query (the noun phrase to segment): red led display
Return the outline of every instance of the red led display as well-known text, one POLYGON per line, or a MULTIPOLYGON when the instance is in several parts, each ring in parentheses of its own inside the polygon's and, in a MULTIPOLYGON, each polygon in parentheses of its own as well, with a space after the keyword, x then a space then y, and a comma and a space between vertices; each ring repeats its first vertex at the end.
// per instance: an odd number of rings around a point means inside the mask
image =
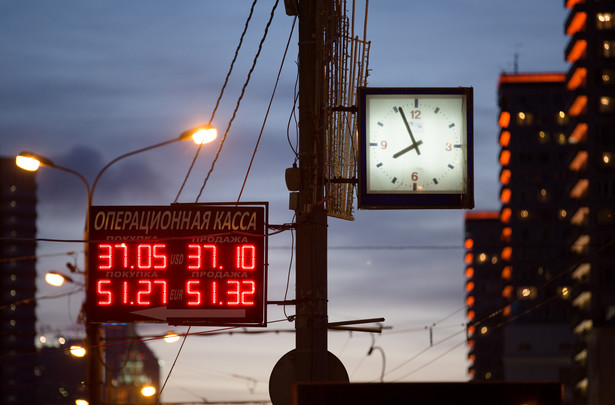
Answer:
POLYGON ((88 285, 88 320, 96 322, 164 322, 171 324, 198 325, 265 325, 266 293, 266 237, 265 233, 266 203, 262 206, 191 204, 176 204, 169 206, 121 207, 92 207, 89 220, 88 285))

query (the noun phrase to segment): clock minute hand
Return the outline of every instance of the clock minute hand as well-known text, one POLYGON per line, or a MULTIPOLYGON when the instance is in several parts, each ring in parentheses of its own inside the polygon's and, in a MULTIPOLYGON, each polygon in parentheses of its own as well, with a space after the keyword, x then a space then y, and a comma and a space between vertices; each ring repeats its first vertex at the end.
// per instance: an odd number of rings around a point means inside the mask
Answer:
POLYGON ((422 142, 421 140, 417 143, 414 137, 409 124, 408 122, 401 106, 399 106, 398 109, 406 128, 410 136, 412 143, 411 147, 416 149, 417 155, 421 154, 419 149, 418 147, 422 142))

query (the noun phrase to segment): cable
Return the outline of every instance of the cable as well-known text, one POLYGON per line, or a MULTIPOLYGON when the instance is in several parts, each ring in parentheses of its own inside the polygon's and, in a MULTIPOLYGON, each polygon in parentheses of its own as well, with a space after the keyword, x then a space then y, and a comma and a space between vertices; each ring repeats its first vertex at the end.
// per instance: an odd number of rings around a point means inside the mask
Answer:
MULTIPOLYGON (((208 125, 211 126, 220 102, 226 88, 230 76, 232 72, 240 50, 251 19, 252 17, 255 6, 258 0, 254 0, 253 2, 242 33, 232 61, 226 76, 215 106, 209 121, 208 125)), ((196 152, 191 164, 179 190, 173 202, 176 203, 190 175, 203 144, 199 144, 196 152)))
POLYGON ((284 53, 276 79, 273 91, 272 92, 267 109, 259 134, 247 171, 237 199, 237 201, 240 201, 241 197, 249 175, 259 144, 263 134, 264 129, 272 104, 277 88, 282 70, 293 34, 295 25, 297 18, 295 17, 292 24, 291 29, 284 53))
POLYGON ((280 0, 276 0, 273 7, 262 38, 259 44, 258 50, 255 56, 247 77, 242 89, 231 118, 225 131, 215 156, 212 162, 210 169, 207 174, 199 192, 195 200, 196 203, 199 200, 218 159, 232 124, 235 118, 246 89, 259 57, 264 42, 266 38, 278 4, 280 0))

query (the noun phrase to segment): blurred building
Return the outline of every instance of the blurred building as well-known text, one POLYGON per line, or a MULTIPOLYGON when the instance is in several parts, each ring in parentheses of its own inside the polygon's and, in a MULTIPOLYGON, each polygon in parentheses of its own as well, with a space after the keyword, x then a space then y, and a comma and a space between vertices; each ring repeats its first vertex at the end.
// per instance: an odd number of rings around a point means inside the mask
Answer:
MULTIPOLYGON (((570 238, 572 234, 570 219, 572 209, 567 187, 568 160, 572 146, 567 142, 571 119, 565 110, 568 98, 564 73, 501 74, 498 86, 498 101, 500 109, 500 192, 501 208, 499 213, 479 213, 466 215, 466 247, 470 256, 465 259, 473 270, 472 277, 468 282, 475 292, 468 300, 469 335, 471 344, 470 357, 474 362, 470 369, 474 380, 539 381, 569 381, 571 372, 573 335, 570 326, 572 295, 570 238)), ((567 383, 567 403, 572 400, 572 390, 567 383)))
POLYGON ((569 12, 564 28, 570 40, 565 50, 565 59, 571 64, 565 82, 572 97, 567 107, 568 114, 572 117, 573 126, 568 139, 576 147, 569 160, 570 175, 568 192, 574 202, 570 220, 575 232, 570 236, 570 246, 575 256, 573 299, 573 328, 577 338, 574 356, 575 403, 596 405, 615 404, 615 174, 615 2, 604 0, 564 0, 569 12))
POLYGON ((160 375, 160 369, 157 357, 144 341, 137 335, 134 324, 116 324, 105 326, 105 370, 106 390, 105 394, 106 402, 119 405, 124 404, 155 404, 156 395, 146 398, 142 393, 143 387, 147 385, 155 388, 157 394, 160 389, 159 381, 160 375))
POLYGON ((69 349, 72 346, 78 346, 83 347, 83 340, 65 340, 61 339, 61 343, 43 347, 39 349, 37 368, 37 404, 54 405, 73 405, 77 399, 87 399, 87 394, 85 386, 86 366, 86 357, 73 355, 69 349))
POLYGON ((504 380, 504 370, 502 358, 503 352, 503 330, 500 326, 503 320, 502 313, 503 300, 502 293, 504 283, 500 253, 502 249, 500 238, 502 228, 499 212, 494 211, 467 212, 465 216, 466 280, 466 302, 468 322, 468 347, 469 373, 475 381, 504 380))
POLYGON ((28 404, 35 403, 34 375, 36 358, 35 339, 36 335, 35 324, 35 282, 36 272, 35 268, 36 232, 36 186, 34 174, 18 169, 13 158, 0 158, 0 380, 0 401, 4 404, 28 404), (12 238, 26 238, 31 240, 18 240, 12 238))

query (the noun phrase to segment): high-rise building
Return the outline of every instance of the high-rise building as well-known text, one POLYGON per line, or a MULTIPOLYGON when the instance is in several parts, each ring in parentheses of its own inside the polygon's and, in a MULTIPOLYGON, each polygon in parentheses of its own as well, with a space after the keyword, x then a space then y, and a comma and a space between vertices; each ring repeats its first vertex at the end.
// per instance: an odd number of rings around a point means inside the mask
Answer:
POLYGON ((36 186, 34 174, 18 169, 13 159, 0 158, 0 345, 0 399, 3 405, 35 403, 35 391, 34 387, 36 358, 35 337, 36 333, 35 324, 35 282, 36 272, 35 268, 36 232, 36 186))
MULTIPOLYGON (((560 73, 520 74, 501 74, 498 89, 500 113, 500 189, 502 233, 501 238, 504 245, 500 256, 504 264, 503 277, 506 281, 502 293, 506 305, 503 314, 506 325, 504 329, 504 373, 507 380, 539 380, 566 381, 570 373, 573 336, 570 328, 571 306, 571 253, 569 249, 570 228, 569 219, 571 211, 567 188, 568 159, 572 150, 567 137, 570 126, 570 118, 564 109, 567 103, 568 94, 564 85, 565 74, 560 73)), ((567 399, 572 397, 569 389, 567 399)))
POLYGON ((470 365, 468 371, 474 381, 501 381, 505 379, 502 357, 503 351, 503 335, 501 325, 503 320, 502 315, 503 302, 502 291, 504 283, 500 255, 502 245, 500 238, 502 228, 499 212, 495 211, 478 211, 465 213, 465 249, 466 301, 468 324, 468 358, 470 365))
MULTIPOLYGON (((572 233, 569 221, 571 210, 567 187, 568 161, 572 146, 568 144, 570 120, 565 110, 568 94, 564 85, 565 74, 561 73, 501 74, 498 86, 498 101, 500 109, 500 192, 501 208, 498 214, 477 213, 466 216, 466 263, 471 269, 466 289, 474 291, 467 299, 471 350, 469 356, 474 363, 470 370, 475 380, 495 379, 513 381, 569 381, 573 338, 570 325, 572 295, 569 240, 572 233), (490 306, 481 309, 480 304, 490 306)), ((567 384, 567 402, 573 397, 567 384)))
POLYGON ((602 405, 615 403, 615 278, 615 2, 611 0, 564 0, 565 7, 570 10, 565 25, 565 31, 570 40, 565 50, 565 59, 571 64, 566 79, 566 86, 572 97, 567 109, 568 114, 572 117, 573 127, 568 140, 576 146, 570 161, 569 195, 574 201, 570 219, 574 232, 570 239, 570 246, 575 255, 576 267, 572 274, 575 283, 573 289, 573 329, 577 337, 574 356, 575 404, 602 405))

